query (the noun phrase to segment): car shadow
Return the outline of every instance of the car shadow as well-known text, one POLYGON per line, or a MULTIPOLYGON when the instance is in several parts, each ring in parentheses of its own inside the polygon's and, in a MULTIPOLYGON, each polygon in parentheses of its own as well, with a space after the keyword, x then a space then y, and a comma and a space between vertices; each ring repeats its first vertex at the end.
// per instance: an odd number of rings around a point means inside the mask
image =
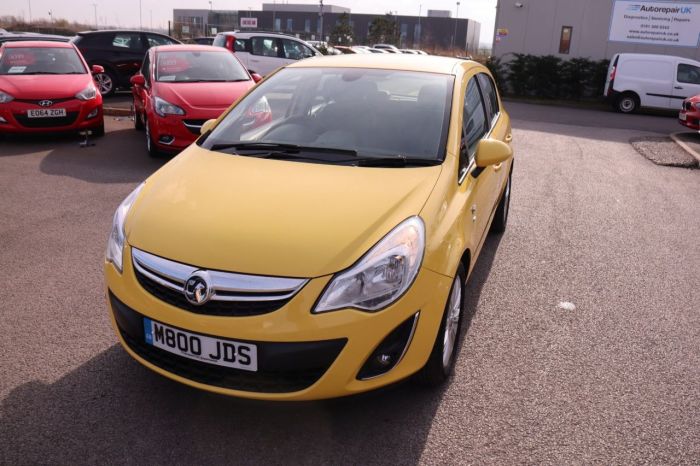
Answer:
POLYGON ((138 132, 130 128, 108 131, 103 137, 97 138, 89 137, 87 146, 81 147, 86 137, 73 133, 63 134, 21 135, 8 136, 0 146, 0 157, 14 156, 43 157, 38 165, 42 173, 51 175, 66 176, 94 183, 116 183, 137 182, 143 180, 169 160, 169 157, 151 158, 146 152, 143 132, 138 132))
MULTIPOLYGON (((115 344, 54 382, 31 381, 13 389, 0 405, 0 464, 39 463, 74 464, 97 463, 106 459, 122 463, 341 464, 419 464, 437 411, 450 387, 435 390, 422 387, 408 381, 374 392, 335 400, 290 403, 250 401, 211 394, 173 382, 154 373, 132 360, 119 345, 115 344)), ((484 283, 489 274, 501 236, 488 237, 467 287, 467 309, 472 310, 465 317, 464 333, 468 330, 484 283)))
POLYGON ((89 143, 95 143, 91 146, 81 147, 79 142, 56 145, 42 160, 40 164, 40 170, 45 174, 71 177, 94 183, 114 183, 135 182, 143 180, 167 162, 168 158, 153 159, 147 155, 142 132, 137 132, 132 129, 123 129, 106 133, 104 137, 100 138, 89 139, 89 143))

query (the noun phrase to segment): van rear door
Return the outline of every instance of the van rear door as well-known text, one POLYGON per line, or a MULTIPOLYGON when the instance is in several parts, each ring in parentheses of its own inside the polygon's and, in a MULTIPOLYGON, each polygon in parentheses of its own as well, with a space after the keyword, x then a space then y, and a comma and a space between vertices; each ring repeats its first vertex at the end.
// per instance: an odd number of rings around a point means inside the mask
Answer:
POLYGON ((700 67, 697 62, 693 62, 689 60, 679 60, 676 65, 672 96, 672 102, 673 108, 679 109, 682 103, 685 98, 700 94, 700 67))

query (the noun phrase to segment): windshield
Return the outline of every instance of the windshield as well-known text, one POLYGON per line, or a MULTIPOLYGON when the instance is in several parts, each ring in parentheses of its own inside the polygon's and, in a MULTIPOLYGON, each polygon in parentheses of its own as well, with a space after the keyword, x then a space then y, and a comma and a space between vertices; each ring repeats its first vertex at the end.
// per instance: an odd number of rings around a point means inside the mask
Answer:
POLYGON ((74 48, 62 48, 48 47, 44 48, 36 47, 13 47, 5 49, 0 57, 0 75, 21 75, 44 74, 86 74, 87 71, 74 48))
POLYGON ((218 82, 247 81, 251 79, 246 71, 237 59, 230 53, 226 51, 174 51, 172 52, 162 52, 158 53, 156 69, 156 80, 160 82, 218 82))
POLYGON ((254 144, 260 145, 284 144, 307 148, 333 148, 342 151, 351 151, 359 157, 391 157, 443 161, 449 120, 450 104, 454 79, 451 75, 407 71, 349 68, 285 68, 261 83, 234 108, 202 143, 202 147, 215 150, 254 144))

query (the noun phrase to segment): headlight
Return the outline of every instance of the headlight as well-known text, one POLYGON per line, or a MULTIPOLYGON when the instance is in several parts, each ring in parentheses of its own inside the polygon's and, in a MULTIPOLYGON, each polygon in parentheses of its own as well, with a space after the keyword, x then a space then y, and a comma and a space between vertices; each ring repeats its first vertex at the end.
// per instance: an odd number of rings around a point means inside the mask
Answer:
POLYGON ((77 99, 85 101, 94 99, 97 95, 97 91, 94 85, 90 84, 84 89, 76 94, 75 96, 77 99))
POLYGON ((14 98, 14 97, 4 92, 0 91, 0 103, 8 103, 15 99, 14 98))
POLYGON ((161 116, 172 115, 184 115, 185 111, 181 108, 159 97, 154 97, 154 105, 156 113, 161 116))
POLYGON ((700 111, 700 102, 695 102, 693 105, 695 110, 698 111, 700 111))
POLYGON ((345 308, 354 308, 372 312, 382 309, 397 300, 413 283, 421 264, 425 247, 425 229, 423 221, 418 217, 411 217, 397 226, 378 243, 362 258, 349 269, 335 276, 325 290, 313 312, 320 313, 345 308))
POLYGON ((114 264, 117 269, 122 273, 123 251, 125 241, 124 222, 127 215, 134 201, 144 186, 144 183, 142 183, 124 199, 117 209, 114 215, 113 222, 107 246, 106 255, 106 260, 114 264))

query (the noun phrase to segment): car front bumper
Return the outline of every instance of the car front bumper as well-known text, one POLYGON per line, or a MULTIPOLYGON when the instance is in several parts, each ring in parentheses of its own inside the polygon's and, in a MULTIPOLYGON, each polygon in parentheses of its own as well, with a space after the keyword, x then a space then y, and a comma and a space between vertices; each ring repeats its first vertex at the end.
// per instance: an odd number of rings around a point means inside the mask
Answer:
POLYGON ((267 400, 309 400, 346 396, 378 388, 407 378, 425 365, 433 347, 453 279, 423 268, 409 290, 394 304, 374 314, 348 309, 318 314, 310 312, 332 275, 312 279, 283 307, 267 314, 245 317, 225 317, 196 314, 168 304, 146 291, 139 283, 132 265, 130 249, 127 245, 124 252, 124 272, 120 274, 111 263, 105 262, 106 288, 112 323, 120 342, 131 356, 150 369, 173 380, 198 388, 226 395, 267 400), (203 335, 253 343, 258 346, 259 356, 258 372, 229 369, 222 371, 216 366, 192 361, 146 344, 143 329, 144 317, 167 325, 203 335), (377 347, 396 329, 417 314, 417 319, 404 352, 396 365, 384 374, 361 380, 358 374, 377 347))
POLYGON ((681 110, 679 113, 679 123, 682 125, 695 130, 700 130, 700 111, 691 111, 681 110))
POLYGON ((4 121, 0 120, 0 133, 11 133, 26 134, 77 131, 99 127, 104 123, 101 95, 97 98, 87 101, 81 101, 77 99, 72 99, 55 103, 48 109, 65 109, 66 117, 42 118, 31 118, 27 116, 29 110, 43 109, 39 105, 34 103, 13 101, 8 104, 0 104, 0 116, 4 121))

